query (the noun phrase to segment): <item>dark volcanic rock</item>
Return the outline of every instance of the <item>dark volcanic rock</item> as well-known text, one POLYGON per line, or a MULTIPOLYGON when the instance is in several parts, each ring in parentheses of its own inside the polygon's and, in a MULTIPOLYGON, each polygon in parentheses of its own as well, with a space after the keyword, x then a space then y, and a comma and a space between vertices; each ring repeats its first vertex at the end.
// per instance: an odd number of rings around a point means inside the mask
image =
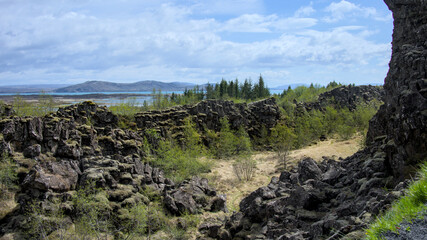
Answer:
POLYGON ((216 196, 217 194, 215 190, 208 186, 208 182, 207 179, 201 179, 195 176, 193 179, 183 182, 176 188, 165 192, 164 203, 167 209, 172 213, 176 215, 180 215, 184 213, 189 213, 193 214, 196 213, 202 209, 213 211, 221 211, 228 212, 225 203, 225 198, 221 196, 216 196))
POLYGON ((380 101, 384 101, 384 89, 380 86, 363 85, 357 86, 349 85, 347 86, 341 86, 330 91, 320 94, 317 100, 318 101, 305 103, 307 102, 298 103, 296 107, 301 111, 304 110, 308 111, 313 110, 319 110, 323 111, 326 106, 334 105, 338 108, 347 108, 350 110, 355 110, 358 104, 368 104, 375 100, 380 101))
POLYGON ((406 177, 406 168, 421 161, 427 157, 427 63, 426 59, 427 53, 427 27, 426 23, 427 19, 427 5, 425 1, 421 0, 385 0, 386 4, 393 13, 394 19, 394 23, 392 57, 389 65, 390 69, 385 80, 384 88, 386 93, 385 103, 371 121, 368 136, 369 142, 373 142, 377 136, 386 136, 387 167, 392 171, 395 177, 400 178, 406 177))
POLYGON ((200 130, 203 131, 205 127, 212 130, 219 131, 221 126, 220 119, 226 117, 228 118, 231 128, 237 129, 241 126, 245 127, 251 137, 260 136, 261 130, 263 126, 267 129, 271 128, 275 126, 280 117, 280 112, 274 98, 270 98, 256 102, 247 104, 246 103, 236 104, 231 101, 217 100, 205 100, 193 105, 189 105, 174 107, 166 110, 158 111, 152 111, 140 113, 135 116, 138 128, 145 129, 155 129, 165 137, 167 132, 174 134, 181 131, 180 127, 184 125, 184 119, 191 116, 192 120, 196 123, 200 130))

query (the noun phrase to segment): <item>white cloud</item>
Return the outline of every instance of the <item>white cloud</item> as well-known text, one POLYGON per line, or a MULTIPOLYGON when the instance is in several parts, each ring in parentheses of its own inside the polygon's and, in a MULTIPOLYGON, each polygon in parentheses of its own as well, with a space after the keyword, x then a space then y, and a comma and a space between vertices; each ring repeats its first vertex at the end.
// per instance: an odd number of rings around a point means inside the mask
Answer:
POLYGON ((304 6, 300 8, 295 12, 294 16, 297 17, 306 17, 311 15, 317 11, 312 7, 313 3, 311 2, 309 6, 304 6))
POLYGON ((259 13, 264 11, 264 7, 263 0, 193 0, 194 4, 192 8, 195 13, 206 14, 212 14, 234 15, 236 16, 244 14, 252 14, 259 13))
POLYGON ((236 32, 240 32, 267 33, 288 30, 293 29, 297 29, 306 28, 314 26, 317 22, 317 20, 313 18, 301 18, 297 17, 285 18, 280 18, 276 15, 267 15, 267 16, 256 14, 245 14, 235 18, 231 19, 225 22, 221 30, 225 31, 236 32))
MULTIPOLYGON (((79 6, 72 5, 68 1, 60 2, 64 5, 51 1, 43 1, 41 5, 33 3, 17 5, 12 4, 0 10, 0 85, 7 80, 40 81, 64 79, 75 81, 96 79, 127 82, 148 79, 203 83, 208 81, 215 82, 223 77, 242 78, 251 76, 255 79, 260 73, 274 81, 291 76, 288 68, 313 64, 324 66, 333 65, 337 67, 365 64, 382 56, 389 52, 390 45, 367 40, 373 31, 362 26, 345 26, 333 29, 313 30, 319 20, 307 16, 314 13, 310 6, 299 10, 291 17, 255 12, 262 2, 253 0, 243 14, 227 18, 203 17, 194 17, 195 11, 206 5, 205 1, 194 1, 195 5, 185 6, 165 2, 148 1, 139 6, 139 1, 131 1, 136 15, 106 14, 115 11, 104 9, 101 13, 93 10, 105 1, 77 1, 79 6), (253 41, 224 40, 222 34, 241 34, 242 32, 260 34, 269 33, 271 37, 253 41)), ((346 6, 330 4, 331 16, 339 17, 348 9, 354 11, 362 7, 352 4, 346 6)), ((119 8, 120 4, 108 2, 110 9, 119 8)), ((230 1, 230 4, 243 6, 245 1, 230 1)), ((377 13, 373 11, 368 14, 372 16, 377 13)))
POLYGON ((339 21, 346 18, 361 17, 374 19, 378 21, 389 21, 391 16, 389 13, 383 16, 379 13, 378 13, 376 9, 372 7, 364 7, 345 0, 341 0, 340 2, 333 2, 323 10, 331 15, 326 17, 323 20, 330 23, 339 21))

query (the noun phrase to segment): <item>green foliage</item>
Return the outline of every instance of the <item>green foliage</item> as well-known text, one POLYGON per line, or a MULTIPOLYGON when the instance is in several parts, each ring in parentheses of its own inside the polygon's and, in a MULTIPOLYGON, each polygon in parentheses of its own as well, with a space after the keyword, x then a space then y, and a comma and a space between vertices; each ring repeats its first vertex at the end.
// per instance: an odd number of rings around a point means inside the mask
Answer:
POLYGON ((393 203, 391 209, 381 216, 377 218, 375 222, 371 224, 368 230, 366 231, 367 239, 371 240, 382 239, 381 234, 390 231, 396 231, 396 227, 403 221, 409 221, 415 218, 420 215, 423 216, 427 210, 427 162, 424 162, 418 172, 419 180, 412 182, 408 188, 405 196, 401 198, 397 201, 393 203))
MULTIPOLYGON (((196 131, 195 124, 190 119, 186 119, 183 128, 183 137, 181 140, 182 144, 178 144, 175 140, 171 139, 162 140, 158 140, 158 146, 154 149, 155 156, 151 158, 152 163, 162 169, 168 177, 176 181, 180 181, 208 171, 211 167, 211 162, 205 158, 207 151, 200 138, 200 134, 196 131)), ((151 131, 151 138, 157 140, 158 135, 157 135, 151 131)))
POLYGON ((15 110, 15 114, 18 116, 43 116, 47 114, 56 110, 58 106, 58 105, 54 100, 52 96, 43 92, 39 93, 39 98, 38 102, 34 103, 25 101, 20 95, 16 95, 13 100, 12 103, 13 109, 15 110))
POLYGON ((136 98, 132 97, 133 98, 128 98, 116 104, 110 106, 109 109, 111 111, 115 114, 125 116, 132 116, 137 113, 141 111, 141 109, 138 105, 136 98))
POLYGON ((87 182, 85 186, 77 191, 72 200, 74 208, 76 234, 85 238, 99 238, 108 235, 111 224, 111 219, 110 213, 111 211, 108 200, 106 196, 106 192, 101 189, 96 188, 95 182, 87 182))
MULTIPOLYGON (((281 100, 282 112, 282 117, 294 135, 293 147, 299 148, 309 144, 314 141, 316 141, 321 137, 326 136, 338 137, 344 140, 351 138, 356 132, 366 132, 369 125, 369 121, 377 111, 380 105, 380 101, 373 101, 368 104, 359 103, 355 110, 350 111, 348 108, 337 108, 332 105, 327 106, 321 110, 302 111, 304 109, 296 109, 296 105, 289 101, 282 101, 283 97, 281 100)), ((287 94, 292 93, 292 89, 287 90, 287 94)), ((313 90, 319 87, 313 86, 313 90)))
POLYGON ((66 218, 64 212, 61 207, 60 203, 57 201, 52 202, 44 203, 49 205, 48 207, 44 206, 40 203, 33 203, 29 205, 28 219, 27 230, 26 234, 28 239, 68 239, 72 236, 66 231, 70 224, 70 219, 66 218), (52 232, 55 232, 55 237, 52 236, 52 232))
POLYGON ((217 135, 213 136, 211 132, 210 137, 213 142, 210 147, 210 149, 215 157, 220 158, 228 158, 234 155, 237 155, 245 153, 249 153, 251 150, 251 144, 250 139, 246 131, 241 127, 236 131, 232 131, 228 122, 228 118, 223 118, 219 121, 221 122, 221 128, 217 135))
POLYGON ((123 239, 131 240, 132 239, 141 239, 142 236, 147 236, 143 239, 150 239, 150 235, 155 232, 165 228, 169 221, 164 212, 162 207, 157 202, 146 205, 141 203, 134 206, 121 212, 125 212, 127 213, 121 216, 120 227, 119 227, 124 235, 123 239))
POLYGON ((194 122, 193 123, 190 117, 189 117, 185 119, 184 118, 183 135, 182 142, 184 151, 188 152, 189 155, 195 157, 200 157, 206 155, 207 153, 206 147, 202 144, 201 137, 201 136, 197 130, 196 126, 194 122))
POLYGON ((227 81, 223 78, 220 83, 215 85, 215 87, 209 84, 206 88, 206 99, 237 99, 252 100, 269 97, 271 95, 267 86, 265 85, 263 77, 260 75, 257 83, 253 85, 250 79, 245 79, 244 84, 239 84, 238 78, 233 81, 227 81))
POLYGON ((317 84, 313 84, 313 82, 309 87, 303 86, 299 86, 294 89, 293 89, 289 86, 288 90, 284 90, 280 96, 279 106, 280 104, 283 108, 284 103, 285 104, 296 101, 297 102, 313 102, 317 100, 318 96, 322 93, 329 91, 342 85, 343 84, 337 83, 335 81, 328 84, 327 87, 321 86, 317 84))
POLYGON ((3 199, 8 199, 11 195, 10 196, 10 191, 16 190, 18 188, 17 183, 18 178, 17 175, 17 166, 13 159, 8 156, 7 154, 3 154, 2 158, 0 160, 0 198, 3 199))
POLYGON ((296 137, 291 128, 290 128, 283 123, 278 123, 271 131, 270 142, 272 146, 283 165, 286 170, 287 162, 287 158, 291 149, 293 148, 296 137))

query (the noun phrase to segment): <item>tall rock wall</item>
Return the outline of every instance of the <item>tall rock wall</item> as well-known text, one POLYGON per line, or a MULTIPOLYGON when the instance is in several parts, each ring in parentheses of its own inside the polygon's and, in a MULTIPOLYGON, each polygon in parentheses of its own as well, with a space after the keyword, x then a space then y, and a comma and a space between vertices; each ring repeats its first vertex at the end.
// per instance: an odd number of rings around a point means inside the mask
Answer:
POLYGON ((367 139, 371 142, 385 138, 387 158, 387 166, 396 178, 405 178, 407 167, 426 159, 427 155, 427 41, 427 0, 385 0, 386 4, 393 13, 394 21, 392 56, 389 64, 390 68, 386 78, 384 88, 386 93, 385 102, 375 117, 371 121, 367 139))

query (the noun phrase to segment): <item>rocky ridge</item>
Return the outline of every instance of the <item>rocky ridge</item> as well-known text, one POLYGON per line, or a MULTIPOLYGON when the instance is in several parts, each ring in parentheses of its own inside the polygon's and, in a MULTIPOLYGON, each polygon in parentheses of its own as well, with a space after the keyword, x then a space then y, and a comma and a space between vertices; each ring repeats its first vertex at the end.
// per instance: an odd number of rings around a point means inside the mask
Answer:
POLYGON ((200 229, 209 237, 217 239, 339 239, 345 237, 349 239, 363 239, 363 230, 376 214, 388 208, 391 202, 403 194, 403 190, 407 184, 407 167, 412 166, 426 158, 427 153, 426 140, 427 133, 426 124, 427 99, 425 95, 427 74, 426 60, 427 52, 427 2, 423 0, 384 0, 394 15, 393 50, 389 71, 385 81, 385 104, 371 121, 368 136, 369 144, 367 148, 348 158, 338 161, 326 159, 322 163, 317 163, 311 159, 303 159, 296 169, 283 172, 279 178, 273 178, 268 186, 260 188, 241 201, 239 212, 235 213, 224 222, 205 223, 200 229))
POLYGON ((317 101, 313 102, 309 102, 297 103, 297 108, 307 110, 305 111, 318 110, 323 111, 326 106, 332 105, 338 108, 347 108, 351 111, 356 109, 357 105, 361 103, 364 104, 368 104, 372 101, 384 101, 384 89, 380 86, 363 85, 357 86, 348 85, 346 86, 342 86, 335 88, 330 91, 325 92, 319 95, 317 101))
POLYGON ((204 132, 205 128, 216 131, 220 131, 221 125, 220 120, 225 117, 228 119, 231 128, 236 130, 242 126, 248 133, 251 138, 260 136, 262 127, 268 129, 274 127, 277 122, 280 118, 280 112, 278 107, 274 98, 271 98, 247 104, 243 103, 236 104, 231 101, 219 100, 205 100, 193 105, 187 105, 174 107, 166 110, 155 110, 137 114, 136 113, 135 118, 138 128, 143 129, 155 129, 165 137, 168 133, 177 134, 181 133, 181 128, 184 124, 184 119, 188 117, 192 117, 192 121, 196 123, 199 130, 204 132))

